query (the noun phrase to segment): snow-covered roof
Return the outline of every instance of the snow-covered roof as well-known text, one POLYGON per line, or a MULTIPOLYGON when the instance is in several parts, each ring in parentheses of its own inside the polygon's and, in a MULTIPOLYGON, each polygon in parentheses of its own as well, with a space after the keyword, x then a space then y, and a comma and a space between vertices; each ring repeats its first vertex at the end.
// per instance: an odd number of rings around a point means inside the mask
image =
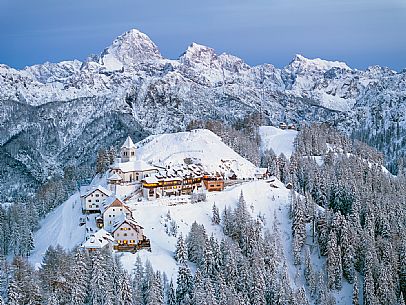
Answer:
POLYGON ((116 163, 111 167, 114 169, 119 169, 123 172, 140 172, 154 170, 158 171, 158 168, 155 167, 149 164, 142 160, 135 160, 137 161, 132 161, 120 163, 116 163))
POLYGON ((122 148, 136 148, 136 147, 131 138, 130 137, 129 135, 126 140, 121 147, 122 148))
POLYGON ((114 173, 114 174, 110 176, 107 180, 112 181, 118 181, 122 180, 121 176, 120 176, 116 173, 114 173))
POLYGON ((84 192, 82 194, 81 192, 81 197, 86 197, 88 196, 97 190, 98 190, 108 196, 111 196, 112 194, 112 192, 104 187, 100 185, 96 186, 93 186, 89 188, 85 188, 82 190, 80 190, 84 192))
POLYGON ((136 222, 133 218, 126 218, 121 222, 117 223, 113 229, 112 232, 113 233, 117 230, 124 224, 126 223, 127 224, 134 229, 134 230, 139 231, 139 229, 144 229, 141 225, 136 222))
POLYGON ((108 245, 109 242, 113 242, 114 238, 107 231, 103 229, 100 229, 86 241, 81 245, 85 248, 90 249, 88 248, 95 249, 101 249, 108 245))
POLYGON ((150 184, 157 183, 160 181, 154 176, 149 176, 151 177, 146 177, 142 180, 146 181, 144 182, 150 184))
POLYGON ((267 172, 267 168, 257 168, 255 174, 258 175, 265 175, 267 172))
POLYGON ((122 207, 126 209, 130 212, 132 211, 124 204, 124 203, 121 199, 115 196, 112 196, 107 198, 103 207, 102 215, 108 208, 113 207, 122 207))

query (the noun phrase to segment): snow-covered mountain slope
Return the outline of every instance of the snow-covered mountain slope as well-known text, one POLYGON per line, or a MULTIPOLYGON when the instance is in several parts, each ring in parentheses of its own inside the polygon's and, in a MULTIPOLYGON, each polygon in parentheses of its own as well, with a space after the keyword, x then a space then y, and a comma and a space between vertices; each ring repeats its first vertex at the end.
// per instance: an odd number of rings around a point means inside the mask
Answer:
POLYGON ((401 131, 406 129, 405 108, 406 72, 398 73, 387 68, 372 67, 364 71, 352 69, 343 63, 306 58, 298 55, 283 70, 268 64, 251 67, 240 58, 226 54, 218 54, 211 48, 193 43, 177 60, 167 59, 161 56, 157 47, 148 36, 136 30, 130 30, 119 37, 99 55, 90 56, 83 62, 76 60, 36 65, 19 70, 0 64, 0 158, 6 166, 0 178, 0 197, 14 196, 8 178, 18 175, 24 189, 32 190, 49 176, 61 173, 66 164, 76 167, 89 166, 94 162, 95 151, 102 147, 118 144, 128 134, 139 140, 150 134, 184 131, 191 120, 221 120, 230 124, 252 113, 261 112, 267 124, 277 125, 281 120, 296 123, 311 122, 330 122, 348 133, 372 128, 374 132, 368 133, 369 142, 387 153, 390 161, 405 149, 405 134, 401 131), (399 128, 399 135, 394 146, 380 140, 390 128, 399 128))
POLYGON ((294 149, 294 140, 298 132, 294 130, 284 130, 271 126, 259 126, 259 133, 261 141, 261 148, 262 152, 271 148, 277 156, 284 154, 289 159, 294 149))
POLYGON ((46 251, 51 246, 55 247, 58 245, 70 250, 83 242, 85 235, 85 227, 79 225, 82 214, 82 207, 80 201, 80 195, 78 191, 70 197, 70 198, 57 208, 50 213, 40 224, 40 229, 34 234, 34 240, 35 248, 29 259, 35 266, 39 266, 46 251))
POLYGON ((170 134, 152 135, 137 143, 137 157, 156 165, 165 166, 163 167, 181 165, 189 163, 201 164, 208 172, 216 172, 227 173, 231 170, 240 178, 254 177, 256 167, 250 162, 242 157, 221 141, 219 137, 209 130, 201 129, 197 129, 189 132, 183 132, 170 134))

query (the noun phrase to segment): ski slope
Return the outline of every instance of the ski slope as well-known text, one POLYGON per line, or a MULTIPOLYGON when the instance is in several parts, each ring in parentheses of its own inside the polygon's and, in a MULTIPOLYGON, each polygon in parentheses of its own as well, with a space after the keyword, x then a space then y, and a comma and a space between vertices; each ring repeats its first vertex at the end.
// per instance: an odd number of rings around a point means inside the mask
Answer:
POLYGON ((279 128, 271 126, 259 126, 259 133, 261 141, 260 143, 261 147, 261 151, 264 152, 265 150, 272 149, 278 157, 282 152, 289 159, 294 149, 294 140, 298 133, 297 131, 293 130, 283 130, 279 128))
POLYGON ((231 170, 240 178, 244 178, 253 177, 256 169, 256 166, 242 157, 224 143, 222 142, 221 138, 210 131, 205 129, 198 129, 188 132, 183 132, 157 135, 153 135, 137 143, 137 158, 156 165, 165 166, 173 166, 185 164, 185 159, 191 160, 191 162, 202 165, 207 171, 212 172, 218 171, 223 173, 231 170))

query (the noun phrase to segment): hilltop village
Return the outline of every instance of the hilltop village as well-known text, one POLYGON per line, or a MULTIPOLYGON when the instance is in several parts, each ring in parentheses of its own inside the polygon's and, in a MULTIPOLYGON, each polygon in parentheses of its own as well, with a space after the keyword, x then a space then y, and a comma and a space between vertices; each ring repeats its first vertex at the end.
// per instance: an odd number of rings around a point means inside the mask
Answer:
POLYGON ((80 190, 81 205, 83 215, 79 223, 86 226, 86 237, 82 247, 90 251, 107 248, 119 251, 134 252, 140 249, 151 250, 150 240, 144 234, 144 228, 137 222, 136 216, 125 202, 134 200, 140 204, 148 204, 149 201, 176 197, 199 201, 204 200, 206 192, 222 192, 225 187, 245 180, 264 179, 268 177, 267 168, 257 168, 253 177, 246 177, 242 179, 233 173, 226 175, 221 171, 209 172, 201 165, 193 163, 173 166, 164 166, 150 164, 142 160, 137 159, 137 147, 128 135, 120 150, 120 155, 110 167, 107 172, 107 185, 92 185, 82 186, 80 190))

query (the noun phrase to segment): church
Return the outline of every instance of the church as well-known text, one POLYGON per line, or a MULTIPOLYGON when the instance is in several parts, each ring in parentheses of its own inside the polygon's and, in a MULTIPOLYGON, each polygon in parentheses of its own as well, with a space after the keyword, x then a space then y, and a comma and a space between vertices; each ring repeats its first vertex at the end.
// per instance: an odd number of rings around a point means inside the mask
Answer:
POLYGON ((142 160, 137 160, 136 153, 136 146, 133 142, 129 135, 121 147, 120 152, 120 158, 116 159, 115 163, 111 166, 110 170, 111 176, 108 183, 115 184, 113 183, 122 184, 130 184, 139 182, 145 178, 150 176, 153 174, 158 173, 159 169, 149 164, 142 160))

